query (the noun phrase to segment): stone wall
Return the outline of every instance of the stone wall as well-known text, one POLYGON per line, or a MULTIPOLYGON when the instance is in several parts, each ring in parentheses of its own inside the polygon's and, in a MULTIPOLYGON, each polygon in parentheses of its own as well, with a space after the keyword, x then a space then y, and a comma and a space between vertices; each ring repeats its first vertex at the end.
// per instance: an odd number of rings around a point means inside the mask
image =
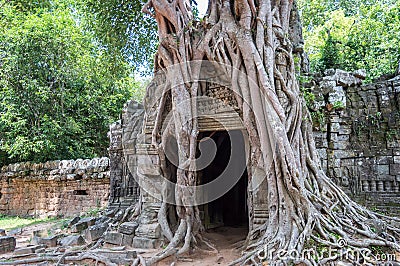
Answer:
POLYGON ((109 158, 96 158, 89 160, 72 160, 54 161, 36 164, 26 163, 14 164, 2 167, 0 173, 0 213, 10 215, 47 217, 60 215, 67 216, 79 215, 81 212, 85 212, 97 208, 107 206, 110 188, 109 183, 109 158))
POLYGON ((134 204, 139 201, 139 187, 136 176, 137 168, 136 145, 139 132, 141 130, 144 117, 144 113, 143 106, 132 100, 126 103, 122 111, 121 119, 111 125, 110 126, 109 136, 110 140, 109 154, 110 158, 110 191, 109 208, 126 208, 134 204), (129 161, 125 159, 129 157, 129 161))
POLYGON ((327 70, 324 77, 318 77, 304 86, 316 96, 311 105, 314 124, 316 142, 323 166, 327 171, 328 176, 344 188, 347 193, 354 199, 374 209, 387 213, 400 214, 400 98, 400 76, 388 80, 362 86, 362 80, 365 76, 362 70, 350 73, 339 70, 327 70))
MULTIPOLYGON (((304 85, 303 91, 309 103, 312 113, 316 143, 323 167, 329 176, 347 192, 350 197, 373 209, 392 214, 400 214, 400 195, 399 191, 400 173, 399 164, 400 148, 400 116, 399 105, 400 77, 368 85, 362 85, 365 74, 362 70, 351 73, 339 70, 327 70, 324 76, 313 76, 313 80, 304 85)), ((148 238, 150 242, 158 237, 158 229, 157 214, 161 206, 160 201, 153 197, 162 186, 162 181, 158 151, 151 145, 154 122, 157 116, 161 90, 157 86, 166 82, 152 82, 148 87, 144 107, 131 101, 127 103, 123 111, 121 120, 111 126, 110 131, 111 189, 110 208, 125 208, 132 205, 139 200, 143 210, 139 219, 138 237, 148 238), (137 180, 141 181, 139 190, 137 180)), ((253 223, 262 224, 267 219, 266 202, 262 199, 266 192, 260 190, 254 198, 253 223)), ((215 111, 217 107, 211 106, 203 109, 215 111)), ((253 172, 257 177, 265 174, 253 172)))

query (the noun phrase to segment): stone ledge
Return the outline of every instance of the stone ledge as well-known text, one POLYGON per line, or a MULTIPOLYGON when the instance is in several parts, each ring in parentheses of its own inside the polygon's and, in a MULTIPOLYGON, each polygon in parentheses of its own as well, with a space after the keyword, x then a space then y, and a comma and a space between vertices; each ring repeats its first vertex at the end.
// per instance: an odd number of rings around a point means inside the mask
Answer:
POLYGON ((62 179, 71 180, 77 180, 90 178, 97 179, 106 179, 110 177, 109 169, 110 161, 106 156, 101 158, 85 159, 54 161, 50 161, 43 163, 36 163, 26 162, 13 164, 2 167, 0 173, 0 179, 6 179, 13 178, 24 179, 25 181, 32 180, 50 180, 65 181, 62 179))

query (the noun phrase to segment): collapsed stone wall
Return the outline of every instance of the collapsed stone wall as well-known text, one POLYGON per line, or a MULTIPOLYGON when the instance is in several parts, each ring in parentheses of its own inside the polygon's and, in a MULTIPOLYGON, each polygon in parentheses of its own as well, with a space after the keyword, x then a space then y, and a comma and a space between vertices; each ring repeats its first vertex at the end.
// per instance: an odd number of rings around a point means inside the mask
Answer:
POLYGON ((312 81, 304 85, 306 92, 311 92, 314 96, 309 102, 312 111, 315 139, 323 166, 329 177, 344 188, 347 194, 357 201, 373 209, 390 214, 400 214, 400 80, 400 76, 391 79, 370 84, 362 85, 362 79, 366 78, 362 70, 351 73, 339 70, 327 70, 324 77, 317 77, 312 81))
POLYGON ((43 163, 34 164, 29 162, 9 165, 1 168, 0 175, 0 213, 8 215, 48 217, 60 215, 65 216, 73 216, 90 210, 95 208, 106 207, 108 202, 110 186, 109 183, 109 158, 95 158, 90 160, 86 159, 54 161, 43 163))

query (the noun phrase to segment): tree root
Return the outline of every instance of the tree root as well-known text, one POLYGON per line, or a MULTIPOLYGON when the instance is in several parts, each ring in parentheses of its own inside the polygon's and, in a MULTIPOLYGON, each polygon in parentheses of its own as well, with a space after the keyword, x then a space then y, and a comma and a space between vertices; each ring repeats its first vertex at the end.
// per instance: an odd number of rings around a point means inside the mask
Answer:
MULTIPOLYGON (((190 65, 190 61, 207 59, 225 74, 222 80, 229 80, 236 99, 249 138, 251 153, 248 171, 251 183, 253 170, 259 167, 265 174, 269 217, 263 226, 251 229, 245 243, 246 247, 242 257, 230 265, 258 265, 263 261, 317 265, 315 259, 301 256, 281 256, 280 251, 300 253, 316 243, 328 248, 347 248, 355 252, 367 251, 372 246, 383 246, 399 250, 400 229, 386 223, 391 219, 367 210, 354 202, 322 172, 312 133, 310 116, 300 92, 292 46, 289 36, 290 20, 294 0, 273 1, 269 0, 211 0, 207 16, 202 23, 193 25, 190 7, 183 4, 183 0, 150 0, 144 7, 145 12, 154 16, 158 22, 160 42, 155 64, 165 75, 171 88, 162 85, 162 95, 152 136, 152 144, 156 147, 162 147, 164 135, 159 132, 162 121, 166 95, 169 88, 172 99, 172 118, 173 130, 168 129, 168 134, 174 134, 178 147, 179 164, 172 174, 165 166, 165 154, 159 149, 163 173, 167 178, 176 177, 175 198, 177 215, 180 220, 178 229, 173 233, 167 219, 167 203, 163 201, 158 218, 163 232, 170 242, 167 248, 145 262, 136 261, 136 263, 151 265, 169 256, 179 256, 196 247, 196 241, 200 240, 212 250, 212 245, 201 238, 201 222, 191 186, 196 186, 199 182, 193 162, 196 158, 198 129, 196 96, 205 90, 196 79, 201 69, 190 65), (379 221, 387 225, 381 233, 375 232, 371 220, 379 221)), ((337 255, 320 258, 325 263, 340 259, 337 255)), ((169 191, 164 188, 162 193, 164 199, 169 191)), ((251 211, 254 207, 249 202, 251 211)))
MULTIPOLYGON (((100 246, 105 242, 102 238, 97 241, 86 245, 81 248, 81 249, 73 251, 67 251, 62 254, 56 253, 49 255, 45 255, 40 257, 30 258, 18 260, 13 260, 0 262, 0 265, 23 265, 36 263, 47 262, 53 262, 57 265, 62 265, 67 262, 76 262, 88 259, 93 260, 97 262, 100 262, 108 266, 118 266, 106 257, 98 254, 93 253, 92 251, 100 246)), ((31 255, 36 255, 35 253, 31 255)))
POLYGON ((148 265, 145 260, 141 255, 137 255, 137 257, 133 263, 132 266, 137 266, 141 265, 142 266, 146 266, 148 265))
POLYGON ((116 266, 118 265, 114 263, 109 260, 109 259, 105 257, 100 255, 87 252, 82 253, 76 256, 72 256, 70 255, 75 254, 78 252, 71 252, 64 256, 45 256, 38 258, 32 258, 20 260, 8 261, 4 262, 0 262, 0 265, 23 265, 36 263, 47 262, 57 262, 58 266, 61 262, 77 262, 82 261, 87 259, 97 261, 95 262, 100 262, 106 265, 107 266, 116 266))

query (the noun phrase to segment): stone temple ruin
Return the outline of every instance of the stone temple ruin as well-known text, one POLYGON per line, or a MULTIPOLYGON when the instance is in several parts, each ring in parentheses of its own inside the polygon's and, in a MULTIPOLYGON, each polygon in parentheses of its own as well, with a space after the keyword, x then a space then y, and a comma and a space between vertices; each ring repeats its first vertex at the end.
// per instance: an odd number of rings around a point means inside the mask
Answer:
MULTIPOLYGON (((157 113, 163 80, 162 76, 149 85, 143 105, 130 100, 124 107, 121 119, 110 127, 110 139, 109 158, 57 161, 40 164, 21 163, 2 167, 0 173, 0 213, 12 215, 56 216, 60 215, 73 216, 94 208, 108 206, 107 214, 98 219, 80 220, 70 226, 71 232, 85 235, 86 241, 96 241, 102 237, 109 244, 146 248, 158 247, 164 242, 158 219, 158 213, 161 207, 160 195, 165 181, 160 164, 165 163, 174 168, 174 154, 167 154, 166 158, 160 158, 159 153, 152 143, 153 126, 156 119, 160 119, 160 124, 167 123, 171 105, 170 98, 166 100, 163 114, 157 113)), ((315 138, 322 166, 329 176, 351 197, 362 204, 389 215, 400 215, 400 76, 366 85, 361 84, 366 75, 361 71, 350 73, 339 70, 327 70, 323 76, 313 76, 311 81, 303 84, 304 91, 315 95, 308 105, 312 112, 315 138)), ((200 206, 202 222, 209 229, 224 226, 233 226, 250 229, 262 224, 268 218, 266 196, 265 185, 259 186, 258 172, 254 170, 251 184, 246 172, 247 141, 236 100, 224 84, 214 82, 211 78, 198 101, 198 108, 200 132, 199 136, 200 150, 204 147, 206 153, 213 153, 212 160, 206 161, 199 171, 201 185, 212 183, 228 166, 232 148, 236 150, 236 169, 242 175, 223 197, 212 199, 200 206)), ((15 239, 5 235, 0 242, 0 254, 15 249, 15 239)), ((203 191, 204 196, 212 197, 211 191, 203 191)), ((166 139, 170 146, 174 145, 174 139, 166 139)), ((170 214, 170 222, 177 218, 170 214)))
MULTIPOLYGON (((310 82, 302 86, 316 95, 310 107, 314 115, 314 132, 324 170, 354 199, 371 207, 394 214, 400 214, 400 129, 400 76, 388 80, 366 85, 361 84, 366 75, 361 71, 350 73, 339 70, 328 70, 325 76, 316 77, 310 82)), ((160 197, 164 179, 160 164, 167 162, 173 168, 173 155, 161 159, 156 148, 152 144, 153 123, 158 119, 165 124, 172 106, 167 100, 163 114, 156 112, 162 92, 163 77, 161 76, 148 86, 143 105, 130 100, 124 108, 121 119, 110 127, 110 182, 111 188, 109 204, 110 210, 126 209, 136 204, 140 210, 140 215, 121 225, 118 232, 110 233, 106 240, 111 243, 128 242, 134 247, 156 248, 163 238, 157 216, 161 206, 160 197)), ((214 83, 212 79, 207 81, 206 90, 201 92, 198 102, 199 126, 199 137, 212 139, 218 148, 212 161, 199 172, 203 184, 213 181, 227 166, 231 147, 240 146, 242 156, 241 160, 246 166, 247 148, 247 141, 243 124, 235 98, 224 85, 214 83), (231 134, 239 136, 239 142, 231 143, 231 134)), ((253 176, 250 183, 245 170, 236 184, 224 196, 200 206, 202 220, 207 229, 225 225, 244 226, 250 229, 264 223, 268 217, 265 185, 257 186, 264 180, 258 180, 257 169, 252 169, 253 176), (249 200, 254 204, 248 205, 249 200), (247 206, 254 206, 250 210, 247 206)))
MULTIPOLYGON (((156 217, 161 206, 160 196, 163 179, 161 167, 161 160, 156 149, 151 143, 154 122, 157 116, 157 108, 162 86, 152 82, 148 87, 144 105, 131 101, 127 103, 123 111, 121 120, 110 127, 110 178, 111 190, 109 208, 126 208, 135 203, 140 204, 141 213, 136 222, 137 227, 133 241, 133 246, 155 247, 161 238, 161 230, 156 217)), ((241 145, 242 163, 244 169, 246 165, 245 151, 246 141, 241 132, 244 128, 240 116, 236 101, 231 92, 222 85, 218 85, 210 81, 207 86, 207 90, 199 98, 198 107, 200 136, 211 138, 220 145, 213 161, 199 173, 203 178, 203 184, 212 181, 212 175, 218 176, 226 166, 230 155, 232 143, 230 143, 228 131, 239 137, 239 142, 234 145, 241 145)), ((233 225, 247 224, 251 226, 263 223, 268 217, 266 212, 264 191, 257 191, 253 196, 255 206, 250 224, 247 220, 248 213, 247 204, 247 175, 245 170, 242 177, 233 189, 221 198, 201 207, 203 220, 206 228, 210 228, 228 224, 233 225)), ((172 109, 170 101, 166 105, 166 115, 172 109)), ((167 160, 174 161, 173 154, 167 160)), ((168 115, 161 119, 166 120, 168 115)))

